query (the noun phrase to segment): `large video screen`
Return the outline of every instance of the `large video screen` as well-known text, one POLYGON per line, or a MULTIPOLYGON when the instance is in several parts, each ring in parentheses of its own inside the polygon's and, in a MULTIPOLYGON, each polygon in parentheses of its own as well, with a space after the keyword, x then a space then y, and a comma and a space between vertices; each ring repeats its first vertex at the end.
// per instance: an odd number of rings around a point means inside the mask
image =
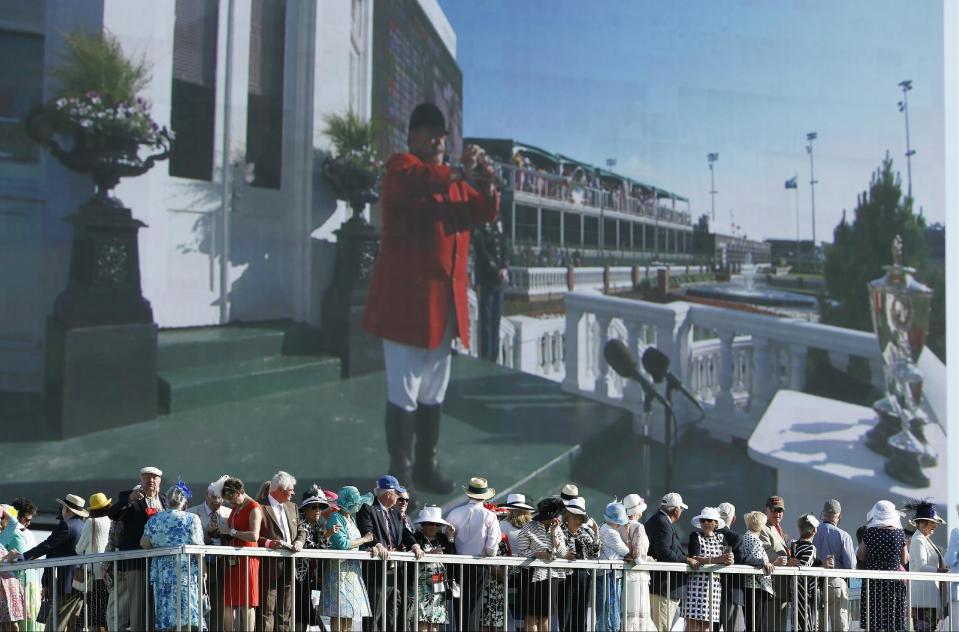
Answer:
POLYGON ((395 0, 388 2, 379 2, 374 4, 373 48, 372 116, 383 124, 381 152, 384 157, 406 149, 407 126, 410 113, 417 104, 426 101, 434 102, 445 114, 449 131, 448 145, 451 155, 457 155, 461 149, 463 123, 462 87, 464 75, 416 0, 395 0))

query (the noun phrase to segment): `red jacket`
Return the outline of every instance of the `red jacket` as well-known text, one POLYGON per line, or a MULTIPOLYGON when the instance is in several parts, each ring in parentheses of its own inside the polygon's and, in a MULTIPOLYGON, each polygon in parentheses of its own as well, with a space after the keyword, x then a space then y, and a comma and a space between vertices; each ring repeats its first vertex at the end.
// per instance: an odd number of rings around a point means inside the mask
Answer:
POLYGON ((364 314, 363 326, 373 335, 407 345, 432 349, 440 346, 452 303, 455 307, 455 335, 468 347, 468 324, 467 271, 471 226, 496 220, 499 199, 491 199, 462 181, 452 182, 450 167, 425 163, 412 153, 394 154, 388 161, 382 187, 381 207, 382 225, 380 250, 375 263, 364 314))

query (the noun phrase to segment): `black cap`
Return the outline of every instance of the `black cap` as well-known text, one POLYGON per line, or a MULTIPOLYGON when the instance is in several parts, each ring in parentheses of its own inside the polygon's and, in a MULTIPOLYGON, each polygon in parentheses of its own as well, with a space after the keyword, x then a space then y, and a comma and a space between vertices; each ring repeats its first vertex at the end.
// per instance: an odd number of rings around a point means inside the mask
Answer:
POLYGON ((438 129, 447 132, 445 118, 441 110, 435 105, 429 102, 425 102, 418 105, 413 111, 410 117, 409 126, 410 131, 420 128, 425 128, 438 129))

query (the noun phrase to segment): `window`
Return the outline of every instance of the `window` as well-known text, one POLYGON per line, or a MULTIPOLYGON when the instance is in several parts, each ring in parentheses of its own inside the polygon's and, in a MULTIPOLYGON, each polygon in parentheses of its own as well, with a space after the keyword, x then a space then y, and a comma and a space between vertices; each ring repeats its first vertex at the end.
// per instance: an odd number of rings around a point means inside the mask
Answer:
POLYGON ((171 101, 171 126, 176 135, 169 164, 169 174, 173 176, 208 181, 212 180, 214 144, 218 16, 218 0, 177 0, 173 49, 173 75, 171 101))
POLYGON ((584 246, 588 248, 598 248, 599 244, 599 239, 598 235, 599 231, 599 218, 595 217, 584 217, 584 246))
POLYGON ((606 249, 617 249, 617 221, 614 219, 604 218, 604 231, 603 240, 606 249))
POLYGON ((537 245, 537 213, 536 209, 528 206, 517 205, 515 209, 516 224, 515 228, 516 244, 537 245))
POLYGON ((574 213, 564 213, 564 246, 574 248, 580 247, 582 243, 581 216, 574 213))
POLYGON ((561 220, 559 211, 543 209, 541 217, 542 225, 541 233, 542 241, 542 245, 560 245, 560 228, 561 220))
POLYGON ((34 106, 42 102, 42 82, 44 74, 44 41, 42 36, 0 31, 0 59, 16 61, 12 63, 0 64, 0 160, 20 162, 36 162, 39 157, 38 147, 27 134, 22 120, 34 106))
POLYGON ((281 185, 282 167, 282 145, 283 133, 285 33, 286 0, 254 0, 252 4, 249 69, 246 158, 247 164, 253 164, 253 180, 251 185, 255 187, 279 189, 281 185))

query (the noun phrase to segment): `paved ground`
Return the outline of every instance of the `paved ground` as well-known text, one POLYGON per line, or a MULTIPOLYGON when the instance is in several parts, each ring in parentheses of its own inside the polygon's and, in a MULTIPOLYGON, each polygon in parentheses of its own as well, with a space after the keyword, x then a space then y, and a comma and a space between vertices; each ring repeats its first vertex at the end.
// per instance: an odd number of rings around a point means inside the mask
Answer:
MULTIPOLYGON (((71 492, 87 496, 98 490, 113 496, 134 484, 139 468, 148 463, 162 468, 170 484, 180 475, 197 491, 223 472, 242 477, 252 489, 279 469, 290 471, 299 479, 298 494, 314 481, 332 489, 348 483, 367 491, 388 466, 382 423, 385 394, 384 376, 380 373, 168 415, 151 421, 65 440, 36 440, 48 434, 30 399, 17 398, 16 420, 8 415, 3 423, 11 428, 0 445, 0 498, 28 495, 46 511, 55 510, 55 498, 71 492)), ((446 473, 465 485, 471 475, 484 475, 500 492, 512 487, 538 498, 555 493, 568 479, 578 482, 592 515, 600 516, 606 502, 631 492, 650 493, 648 516, 665 491, 664 451, 656 444, 648 451, 650 480, 646 483, 644 442, 632 433, 629 413, 563 393, 555 383, 468 358, 456 357, 445 411, 440 442, 446 473)), ((744 445, 729 445, 692 432, 680 440, 672 488, 682 493, 691 507, 690 518, 702 507, 729 500, 743 511, 756 508, 775 490, 775 472, 749 460, 744 445)), ((423 497, 419 500, 450 506, 464 498, 458 493, 448 497, 423 497)))

